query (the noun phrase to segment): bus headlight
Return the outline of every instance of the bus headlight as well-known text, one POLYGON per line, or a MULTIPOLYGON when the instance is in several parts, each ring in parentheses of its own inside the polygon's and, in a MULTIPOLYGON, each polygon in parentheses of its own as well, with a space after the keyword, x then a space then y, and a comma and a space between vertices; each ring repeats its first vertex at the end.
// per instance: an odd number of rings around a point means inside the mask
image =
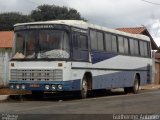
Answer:
POLYGON ((16 89, 20 89, 20 85, 16 85, 16 89))
POLYGON ((13 83, 12 85, 11 83, 10 88, 13 89, 14 87, 13 83))
POLYGON ((20 87, 24 90, 26 87, 27 86, 23 85, 20 87))
POLYGON ((56 85, 52 85, 52 89, 55 90, 56 89, 56 85))
POLYGON ((63 89, 63 86, 62 85, 58 85, 58 89, 61 90, 63 89))
POLYGON ((49 85, 45 85, 45 89, 48 90, 50 89, 50 86, 49 85))

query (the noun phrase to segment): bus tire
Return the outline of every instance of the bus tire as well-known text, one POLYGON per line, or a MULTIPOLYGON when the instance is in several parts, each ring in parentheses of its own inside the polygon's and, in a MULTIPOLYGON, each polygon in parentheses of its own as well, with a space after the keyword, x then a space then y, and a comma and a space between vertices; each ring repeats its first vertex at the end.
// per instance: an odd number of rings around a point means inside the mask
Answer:
POLYGON ((85 75, 82 81, 81 86, 80 97, 83 99, 87 98, 88 92, 88 85, 87 80, 85 75))
POLYGON ((136 94, 140 91, 139 90, 140 83, 139 78, 137 74, 134 79, 133 87, 126 87, 125 86, 124 91, 127 95, 127 93, 132 93, 136 94))
POLYGON ((134 94, 137 94, 139 92, 139 88, 140 84, 139 77, 136 75, 135 77, 133 86, 131 90, 134 94))

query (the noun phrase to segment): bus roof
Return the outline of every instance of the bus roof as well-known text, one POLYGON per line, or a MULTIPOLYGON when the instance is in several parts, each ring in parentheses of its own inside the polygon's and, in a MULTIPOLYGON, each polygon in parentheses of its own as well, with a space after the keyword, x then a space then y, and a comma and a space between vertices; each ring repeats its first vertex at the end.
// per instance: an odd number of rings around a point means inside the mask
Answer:
POLYGON ((27 25, 33 25, 48 24, 59 24, 71 26, 80 28, 85 29, 91 28, 94 29, 100 30, 112 33, 124 36, 131 37, 144 40, 149 41, 150 41, 149 37, 145 36, 146 35, 134 34, 128 33, 121 31, 105 27, 104 27, 97 25, 86 22, 82 20, 52 20, 54 21, 49 21, 35 22, 23 23, 15 24, 14 27, 18 26, 27 25))

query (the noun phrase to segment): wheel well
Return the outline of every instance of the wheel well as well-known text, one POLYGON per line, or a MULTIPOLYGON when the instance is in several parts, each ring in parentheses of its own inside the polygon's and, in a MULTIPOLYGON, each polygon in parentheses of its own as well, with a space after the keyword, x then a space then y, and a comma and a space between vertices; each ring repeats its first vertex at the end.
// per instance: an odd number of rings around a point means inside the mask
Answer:
POLYGON ((138 80, 140 86, 140 74, 138 73, 136 73, 136 76, 138 80))
POLYGON ((88 90, 92 90, 92 76, 91 72, 87 72, 84 74, 84 78, 85 78, 87 82, 88 90))

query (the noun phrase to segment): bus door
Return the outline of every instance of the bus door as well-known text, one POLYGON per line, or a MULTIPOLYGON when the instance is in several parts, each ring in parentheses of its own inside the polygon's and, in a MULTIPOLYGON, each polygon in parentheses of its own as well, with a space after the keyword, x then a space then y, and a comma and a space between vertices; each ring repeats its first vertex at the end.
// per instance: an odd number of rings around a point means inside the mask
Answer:
POLYGON ((73 45, 72 49, 73 47, 72 51, 73 59, 76 60, 85 61, 89 61, 89 57, 88 44, 88 38, 87 34, 78 32, 73 32, 72 35, 72 47, 73 45))

